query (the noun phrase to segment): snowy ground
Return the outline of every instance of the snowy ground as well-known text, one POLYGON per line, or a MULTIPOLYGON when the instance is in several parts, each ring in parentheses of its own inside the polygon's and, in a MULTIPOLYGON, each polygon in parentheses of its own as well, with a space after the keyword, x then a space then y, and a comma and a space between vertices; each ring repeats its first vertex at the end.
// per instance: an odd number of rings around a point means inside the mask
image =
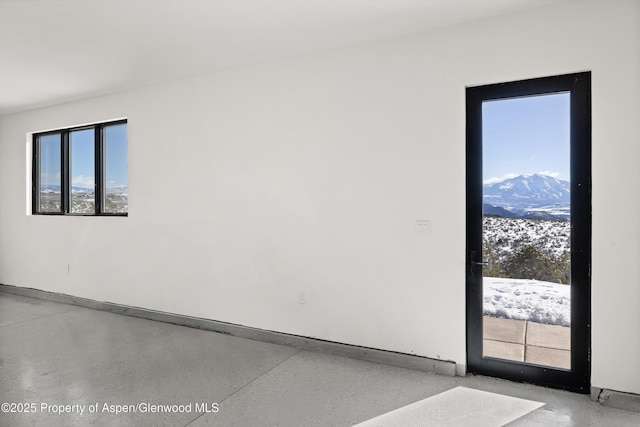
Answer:
POLYGON ((570 326, 570 286, 566 285, 533 280, 484 277, 483 283, 484 287, 483 302, 484 314, 498 317, 521 320, 529 320, 535 322, 555 325, 570 326))
POLYGON ((533 244, 543 251, 557 256, 570 249, 570 221, 512 218, 507 218, 483 216, 483 238, 492 245, 497 252, 497 256, 502 261, 516 249, 524 245, 533 244))

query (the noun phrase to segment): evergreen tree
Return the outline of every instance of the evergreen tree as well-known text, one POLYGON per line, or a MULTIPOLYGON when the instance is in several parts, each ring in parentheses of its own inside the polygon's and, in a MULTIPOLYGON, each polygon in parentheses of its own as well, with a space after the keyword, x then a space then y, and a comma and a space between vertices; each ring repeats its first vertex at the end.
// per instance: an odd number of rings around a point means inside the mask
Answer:
POLYGON ((555 257, 544 254, 537 246, 528 244, 523 246, 512 253, 505 261, 503 266, 503 270, 506 277, 521 279, 529 279, 553 282, 558 283, 568 283, 570 275, 568 264, 568 252, 566 252, 560 257, 555 257))
POLYGON ((503 273, 501 264, 500 259, 496 250, 491 242, 487 240, 484 240, 483 245, 483 260, 488 261, 488 266, 483 267, 483 276, 490 277, 503 277, 503 273))

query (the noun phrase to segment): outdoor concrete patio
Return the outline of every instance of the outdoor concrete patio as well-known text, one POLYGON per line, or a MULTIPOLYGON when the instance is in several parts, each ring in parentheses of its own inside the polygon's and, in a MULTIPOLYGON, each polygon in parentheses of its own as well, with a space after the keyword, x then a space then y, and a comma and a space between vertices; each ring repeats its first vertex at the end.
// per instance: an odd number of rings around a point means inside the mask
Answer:
POLYGON ((483 316, 483 356, 492 357, 566 369, 571 369, 570 344, 570 327, 547 325, 529 321, 498 318, 490 316, 483 316))

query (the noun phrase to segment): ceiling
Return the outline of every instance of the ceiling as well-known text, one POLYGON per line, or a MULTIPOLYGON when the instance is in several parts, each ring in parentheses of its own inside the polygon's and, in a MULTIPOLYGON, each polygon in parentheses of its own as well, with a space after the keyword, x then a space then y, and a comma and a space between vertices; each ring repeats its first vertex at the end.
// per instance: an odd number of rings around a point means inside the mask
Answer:
POLYGON ((16 112, 230 68, 405 35, 479 19, 523 11, 572 0, 0 0, 0 114, 16 112))

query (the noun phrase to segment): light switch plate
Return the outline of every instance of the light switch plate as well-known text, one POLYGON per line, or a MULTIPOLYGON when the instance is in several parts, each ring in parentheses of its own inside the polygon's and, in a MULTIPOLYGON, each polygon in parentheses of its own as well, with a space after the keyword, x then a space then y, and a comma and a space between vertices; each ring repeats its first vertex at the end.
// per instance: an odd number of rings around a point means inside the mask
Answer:
POLYGON ((415 225, 415 229, 416 233, 422 236, 430 235, 431 233, 431 224, 429 220, 416 220, 415 225))

